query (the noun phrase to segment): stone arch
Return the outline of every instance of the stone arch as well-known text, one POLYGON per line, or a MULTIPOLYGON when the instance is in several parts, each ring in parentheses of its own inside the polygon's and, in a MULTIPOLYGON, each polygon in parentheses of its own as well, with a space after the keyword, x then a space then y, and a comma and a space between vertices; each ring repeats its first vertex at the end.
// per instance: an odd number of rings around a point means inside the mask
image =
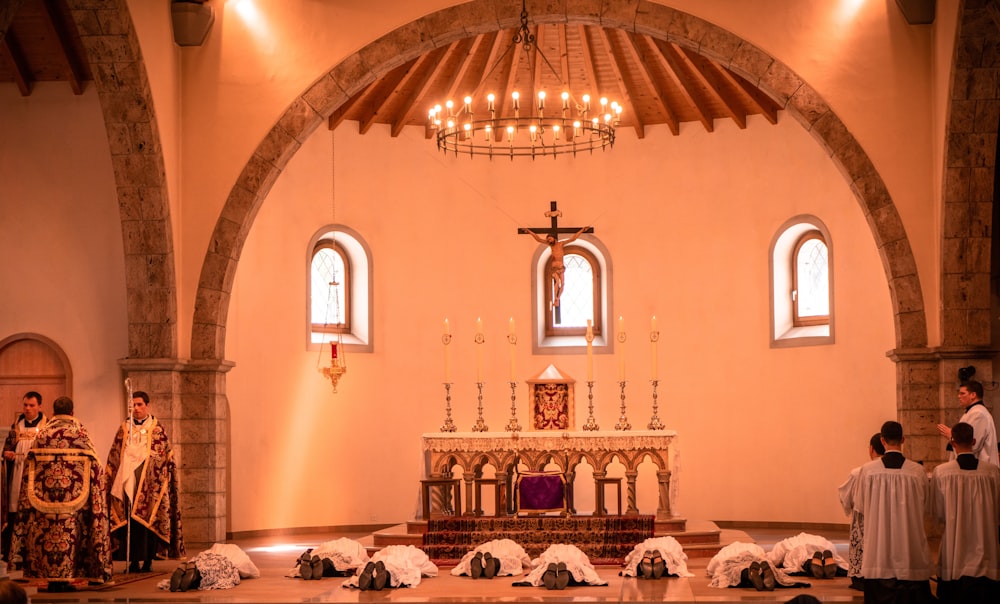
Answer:
POLYGON ((67 0, 92 70, 107 133, 121 218, 126 274, 129 358, 175 358, 177 354, 176 320, 177 310, 174 253, 167 183, 163 155, 151 90, 137 35, 125 0, 110 0, 99 4, 86 0, 67 0))
MULTIPOLYGON (((643 33, 689 47, 738 73, 780 103, 826 149, 848 181, 872 230, 891 292, 897 348, 926 347, 927 332, 922 293, 916 265, 903 223, 882 179, 857 140, 817 92, 790 69, 759 48, 718 26, 678 10, 652 3, 610 3, 599 0, 580 0, 560 11, 561 3, 531 6, 532 19, 540 22, 585 23, 643 33)), ((434 48, 476 33, 516 26, 520 14, 516 6, 499 6, 491 0, 477 0, 434 12, 389 33, 347 57, 319 79, 290 104, 253 153, 230 192, 210 240, 199 281, 192 327, 192 359, 223 359, 228 305, 241 250, 257 211, 286 164, 310 134, 355 93, 391 69, 434 48)))
POLYGON ((1000 76, 1000 66, 995 59, 996 48, 1000 40, 1000 24, 991 12, 989 3, 965 2, 959 15, 956 48, 953 60, 944 154, 944 179, 942 195, 941 268, 941 343, 943 347, 976 348, 991 348, 991 278, 996 152, 1000 111, 1000 92, 996 84, 1000 76))

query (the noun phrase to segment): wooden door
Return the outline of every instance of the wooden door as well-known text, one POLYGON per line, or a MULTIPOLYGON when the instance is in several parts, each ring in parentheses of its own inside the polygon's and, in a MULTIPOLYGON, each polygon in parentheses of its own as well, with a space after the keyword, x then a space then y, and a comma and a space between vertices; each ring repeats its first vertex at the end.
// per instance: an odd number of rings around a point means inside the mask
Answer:
POLYGON ((35 391, 41 394, 43 412, 51 417, 53 400, 60 396, 71 396, 71 372, 67 358, 58 345, 43 336, 32 334, 19 334, 0 341, 0 432, 5 432, 22 410, 22 398, 27 391, 35 391))

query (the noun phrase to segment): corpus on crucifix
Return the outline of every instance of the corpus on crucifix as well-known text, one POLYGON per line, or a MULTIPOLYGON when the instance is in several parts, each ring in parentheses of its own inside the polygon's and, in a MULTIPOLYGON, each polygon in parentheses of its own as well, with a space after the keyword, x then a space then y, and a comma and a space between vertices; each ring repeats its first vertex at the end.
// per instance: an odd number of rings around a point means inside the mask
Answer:
POLYGON ((551 268, 552 308, 555 314, 556 322, 560 322, 560 301, 564 285, 564 257, 565 253, 564 246, 576 240, 581 234, 594 232, 593 227, 559 227, 558 218, 562 216, 562 212, 558 210, 556 201, 551 201, 549 211, 544 214, 551 220, 550 226, 542 228, 518 228, 518 234, 529 234, 537 241, 550 247, 552 258, 551 268), (559 240, 559 234, 573 234, 569 237, 559 240))

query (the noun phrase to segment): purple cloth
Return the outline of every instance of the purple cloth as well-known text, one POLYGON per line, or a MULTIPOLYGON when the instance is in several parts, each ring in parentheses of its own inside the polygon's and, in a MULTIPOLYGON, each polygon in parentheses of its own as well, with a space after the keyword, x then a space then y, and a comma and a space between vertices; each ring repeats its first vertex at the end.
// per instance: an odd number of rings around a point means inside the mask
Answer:
POLYGON ((563 476, 559 474, 522 474, 518 481, 518 511, 565 511, 565 486, 563 476))

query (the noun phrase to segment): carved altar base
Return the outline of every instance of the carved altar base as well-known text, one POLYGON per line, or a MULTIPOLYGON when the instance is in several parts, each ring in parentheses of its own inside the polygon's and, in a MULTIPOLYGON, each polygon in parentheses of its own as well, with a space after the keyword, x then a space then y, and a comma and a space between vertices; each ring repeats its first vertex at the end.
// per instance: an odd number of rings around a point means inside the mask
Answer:
MULTIPOLYGON (((534 471, 541 471, 550 463, 557 465, 565 472, 567 487, 567 506, 569 514, 576 514, 572 497, 576 466, 585 460, 593 467, 595 480, 605 478, 608 467, 616 457, 626 467, 627 501, 626 515, 639 515, 636 503, 636 483, 639 465, 648 457, 656 466, 658 501, 655 517, 657 521, 671 520, 677 489, 671 490, 671 480, 676 452, 670 449, 677 436, 676 432, 668 430, 653 431, 537 432, 464 432, 424 434, 422 438, 427 478, 451 478, 453 465, 461 465, 465 470, 462 479, 464 483, 464 515, 474 515, 476 510, 473 498, 475 481, 482 478, 482 467, 488 464, 496 468, 496 478, 500 484, 510 484, 516 468, 521 464, 534 471)), ((456 512, 463 506, 455 505, 456 512)))

